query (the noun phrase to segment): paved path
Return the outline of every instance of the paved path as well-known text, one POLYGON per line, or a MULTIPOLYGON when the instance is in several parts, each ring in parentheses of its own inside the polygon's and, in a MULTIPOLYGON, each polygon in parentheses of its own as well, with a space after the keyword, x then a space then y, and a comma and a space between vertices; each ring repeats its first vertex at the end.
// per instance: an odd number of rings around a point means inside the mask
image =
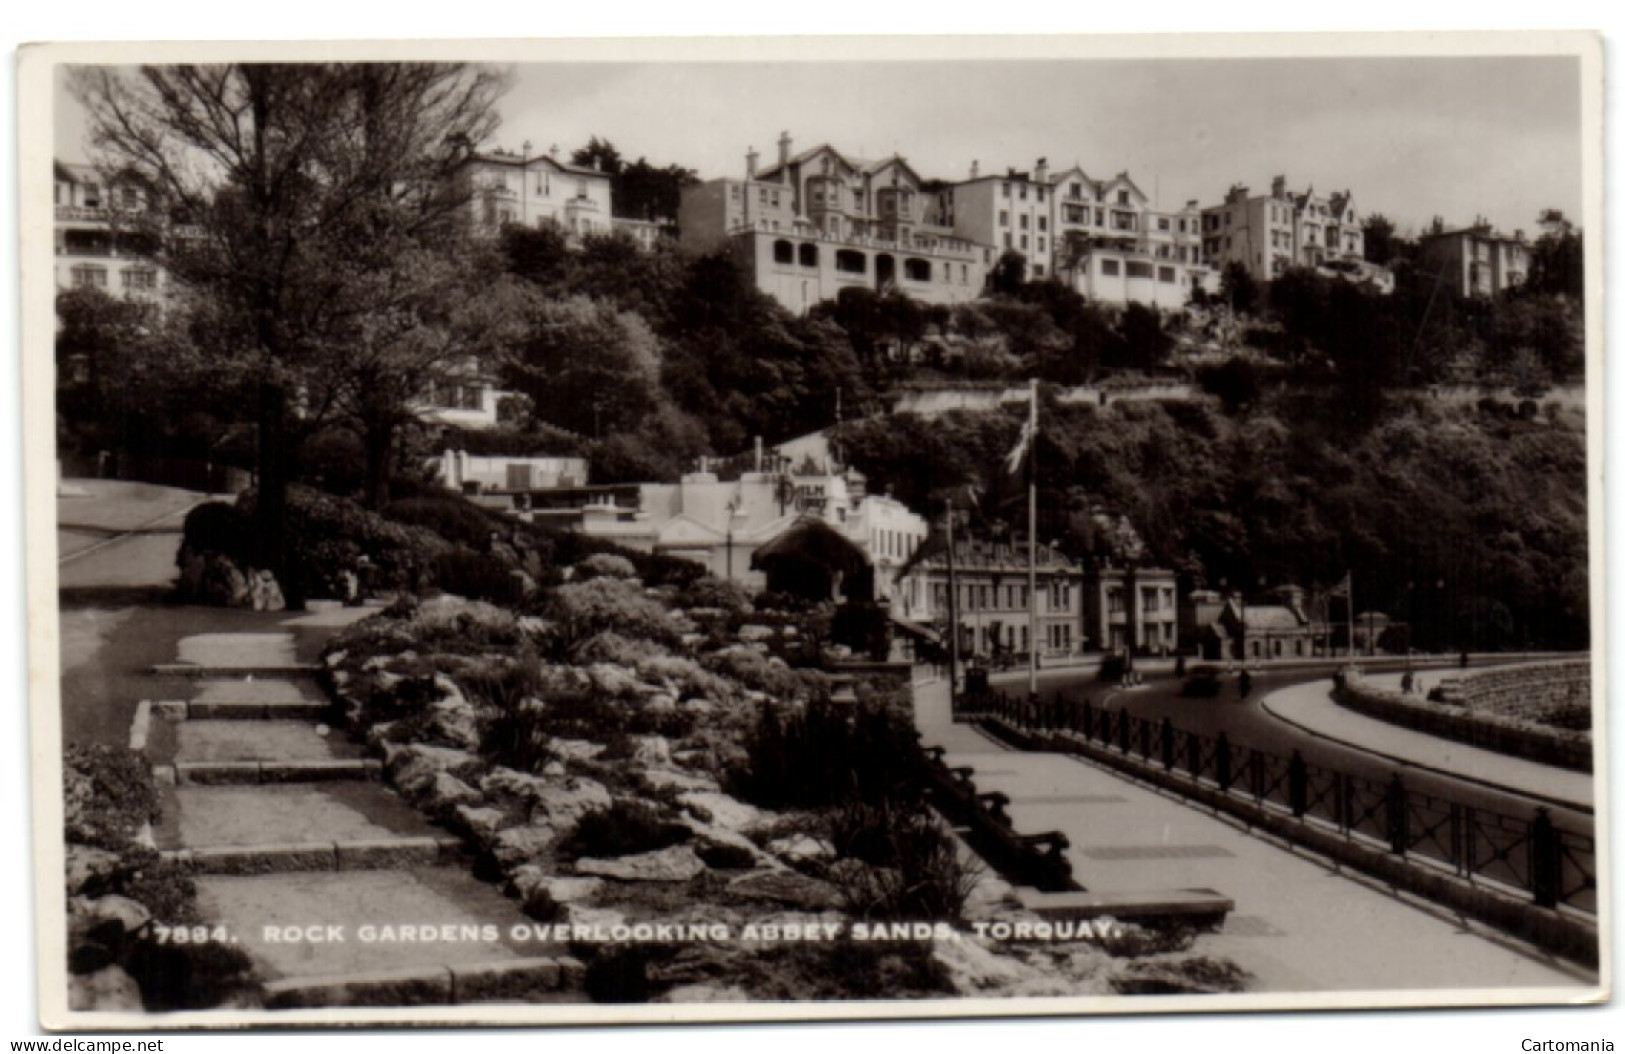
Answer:
MULTIPOLYGON (((1311 733, 1387 757, 1402 764, 1448 774, 1507 791, 1590 810, 1594 801, 1594 777, 1590 774, 1536 762, 1442 738, 1363 715, 1337 704, 1332 698, 1330 681, 1313 681, 1276 690, 1261 700, 1264 711, 1311 733)), ((1398 690, 1403 673, 1368 675, 1367 680, 1377 686, 1398 690)), ((1437 678, 1426 678, 1431 686, 1437 678)))
MULTIPOLYGON (((201 912, 211 925, 221 926, 254 959, 271 1007, 329 1005, 418 1005, 455 1002, 558 1000, 561 947, 528 940, 525 915, 496 888, 476 880, 457 840, 434 826, 378 779, 377 767, 360 748, 322 722, 324 699, 296 658, 291 631, 195 634, 177 642, 175 658, 208 669, 208 675, 188 682, 189 697, 153 707, 145 749, 167 786, 157 847, 194 868, 201 912)), ((330 630, 371 612, 363 609, 328 609, 313 617, 330 630)))
POLYGON ((945 747, 950 765, 971 765, 979 790, 1007 793, 1015 828, 1025 832, 1059 829, 1068 836, 1075 879, 1093 892, 1142 891, 1159 888, 1210 888, 1234 899, 1236 907, 1220 934, 1201 937, 1197 948, 1233 959, 1257 977, 1252 990, 1270 992, 1453 989, 1560 989, 1564 998, 1597 983, 1594 975, 1435 906, 1339 869, 1331 863, 1247 831, 1241 826, 1070 755, 1008 750, 974 730, 951 723, 945 683, 938 681, 916 687, 916 716, 926 744, 945 747))
POLYGON ((70 480, 84 495, 58 497, 58 587, 62 590, 163 588, 172 584, 176 575, 175 557, 186 513, 196 505, 211 499, 209 495, 173 488, 110 480, 70 480))

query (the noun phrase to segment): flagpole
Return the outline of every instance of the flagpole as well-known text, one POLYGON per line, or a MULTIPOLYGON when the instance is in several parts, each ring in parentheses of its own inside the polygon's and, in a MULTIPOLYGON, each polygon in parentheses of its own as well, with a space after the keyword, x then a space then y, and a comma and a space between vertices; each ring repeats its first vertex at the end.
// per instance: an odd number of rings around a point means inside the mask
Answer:
POLYGON ((1029 696, 1037 698, 1037 660, 1039 633, 1037 614, 1038 606, 1036 584, 1037 521, 1036 506, 1036 470, 1038 415, 1038 381, 1033 377, 1030 381, 1030 424, 1031 438, 1029 454, 1028 520, 1029 572, 1028 576, 1029 592, 1029 696))
POLYGON ((1354 611, 1352 577, 1352 569, 1346 575, 1347 590, 1346 594, 1347 606, 1346 612, 1348 637, 1349 657, 1351 662, 1356 657, 1353 634, 1354 622, 1354 611))
POLYGON ((948 672, 951 708, 957 689, 959 640, 957 606, 957 587, 955 571, 953 527, 954 510, 952 498, 947 499, 947 524, 946 529, 947 551, 949 649, 949 665, 948 672))

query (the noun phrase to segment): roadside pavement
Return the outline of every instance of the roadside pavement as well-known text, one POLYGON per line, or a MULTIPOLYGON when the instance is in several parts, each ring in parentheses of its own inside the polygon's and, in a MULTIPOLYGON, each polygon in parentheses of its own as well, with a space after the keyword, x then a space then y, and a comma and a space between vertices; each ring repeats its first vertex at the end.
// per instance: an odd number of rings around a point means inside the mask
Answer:
MULTIPOLYGON (((1260 700, 1265 712, 1313 734, 1383 756, 1401 764, 1442 773, 1495 788, 1589 810, 1594 807, 1594 775, 1532 761, 1442 738, 1363 715, 1341 706, 1331 698, 1331 681, 1313 681, 1278 689, 1260 700)), ((1367 674, 1367 681, 1377 686, 1398 690, 1402 673, 1367 674)))
POLYGON ((1200 937, 1196 949, 1231 958, 1257 978, 1250 991, 1355 993, 1456 989, 1555 999, 1574 998, 1597 981, 1594 974, 1421 899, 1403 894, 1202 809, 1071 755, 1008 749, 969 727, 952 724, 945 681, 915 683, 916 719, 926 745, 944 746, 950 766, 972 766, 978 790, 1004 792, 1015 829, 1027 834, 1059 829, 1069 839, 1074 878, 1092 892, 1144 892, 1159 889, 1213 889, 1237 904, 1220 933, 1200 937))

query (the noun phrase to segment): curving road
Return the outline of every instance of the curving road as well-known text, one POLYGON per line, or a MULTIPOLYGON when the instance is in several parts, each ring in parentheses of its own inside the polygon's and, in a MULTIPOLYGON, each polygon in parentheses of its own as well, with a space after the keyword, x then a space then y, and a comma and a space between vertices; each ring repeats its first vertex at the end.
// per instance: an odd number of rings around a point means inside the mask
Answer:
MULTIPOLYGON (((1267 751, 1285 757, 1298 750, 1310 765, 1326 767, 1369 779, 1385 780, 1399 768, 1408 788, 1520 819, 1532 817, 1537 807, 1548 807, 1553 820, 1562 828, 1591 836, 1595 816, 1579 809, 1405 765, 1373 753, 1323 738, 1276 717, 1262 707, 1261 700, 1276 689, 1303 682, 1329 679, 1344 660, 1321 664, 1252 670, 1253 682, 1248 698, 1240 699, 1234 678, 1224 677, 1221 694, 1213 699, 1181 697, 1181 681, 1168 672, 1143 671, 1146 686, 1130 690, 1116 689, 1097 680, 1092 669, 1046 674, 1040 682, 1040 694, 1047 698, 1058 692, 1066 699, 1088 700, 1097 706, 1159 721, 1166 716, 1175 728, 1212 737, 1224 731, 1232 744, 1267 751)), ((1362 666, 1373 671, 1403 669, 1403 660, 1362 660, 1362 666)))

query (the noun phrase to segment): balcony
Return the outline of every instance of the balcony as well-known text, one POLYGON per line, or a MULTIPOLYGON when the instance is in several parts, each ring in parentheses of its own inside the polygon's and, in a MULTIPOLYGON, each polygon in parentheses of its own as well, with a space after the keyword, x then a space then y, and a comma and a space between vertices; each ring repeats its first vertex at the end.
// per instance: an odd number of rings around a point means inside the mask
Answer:
POLYGON ((82 222, 105 223, 111 219, 111 213, 106 209, 100 207, 66 206, 55 206, 55 218, 57 222, 82 222))

